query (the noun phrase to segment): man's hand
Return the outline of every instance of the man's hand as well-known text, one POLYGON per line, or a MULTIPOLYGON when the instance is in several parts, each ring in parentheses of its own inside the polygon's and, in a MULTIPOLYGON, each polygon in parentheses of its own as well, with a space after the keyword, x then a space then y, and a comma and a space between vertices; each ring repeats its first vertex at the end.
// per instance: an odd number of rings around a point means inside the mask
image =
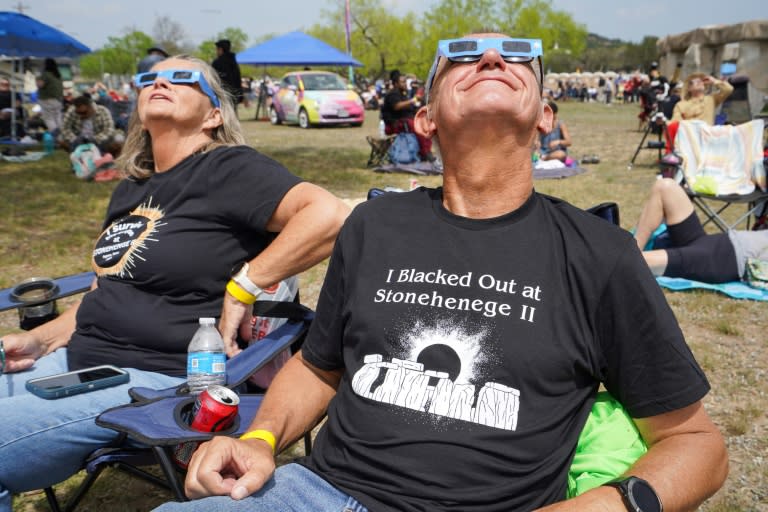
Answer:
POLYGON ((223 436, 216 436, 212 440, 201 445, 194 454, 190 462, 185 482, 185 494, 191 499, 197 499, 208 496, 227 495, 238 501, 258 491, 270 479, 275 469, 274 457, 270 445, 260 439, 254 439, 243 441, 223 436))
POLYGON ((31 367, 38 358, 45 354, 45 346, 38 340, 29 333, 16 333, 2 336, 6 359, 4 372, 9 373, 22 371, 31 367))
POLYGON ((219 325, 219 330, 225 343, 225 352, 230 359, 241 351, 237 344, 237 337, 238 331, 243 339, 250 340, 252 336, 252 328, 251 324, 252 314, 252 306, 242 303, 226 291, 224 299, 221 318, 219 325))

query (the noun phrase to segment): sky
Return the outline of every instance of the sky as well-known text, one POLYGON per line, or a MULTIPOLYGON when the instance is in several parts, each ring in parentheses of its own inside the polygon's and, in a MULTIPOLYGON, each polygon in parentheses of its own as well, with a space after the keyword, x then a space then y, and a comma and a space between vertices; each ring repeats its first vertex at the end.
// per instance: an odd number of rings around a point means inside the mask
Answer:
MULTIPOLYGON (((168 16, 183 26, 190 42, 196 45, 229 27, 240 28, 250 36, 249 43, 267 34, 281 34, 309 27, 318 21, 322 10, 343 3, 343 0, 235 0, 225 1, 197 0, 0 0, 0 9, 14 11, 21 5, 25 14, 65 32, 93 49, 102 47, 110 36, 122 37, 127 29, 137 29, 151 35, 155 17, 168 16)), ((768 8, 764 0, 564 0, 552 0, 553 7, 571 14, 576 21, 585 25, 589 31, 605 37, 640 42, 645 35, 662 37, 713 24, 728 24, 757 19, 768 19, 768 8)), ((438 0, 381 0, 381 4, 400 16, 410 11, 420 15, 438 0)))

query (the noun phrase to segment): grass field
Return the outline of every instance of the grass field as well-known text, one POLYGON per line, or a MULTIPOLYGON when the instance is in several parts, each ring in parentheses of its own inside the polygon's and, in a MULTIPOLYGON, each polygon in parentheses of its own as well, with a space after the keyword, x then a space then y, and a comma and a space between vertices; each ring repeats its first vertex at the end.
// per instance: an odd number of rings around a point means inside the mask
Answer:
MULTIPOLYGON (((768 356, 768 338, 763 331, 768 304, 735 300, 709 292, 673 293, 665 292, 693 351, 707 373, 713 388, 704 403, 728 441, 731 465, 730 475, 724 488, 703 506, 702 510, 722 512, 768 511, 768 356)), ((71 173, 65 153, 59 153, 38 162, 23 164, 0 163, 0 287, 7 287, 29 276, 57 276, 87 270, 92 243, 98 235, 107 202, 115 183, 80 182, 71 173)), ((595 154, 600 157, 600 164, 587 166, 588 173, 566 179, 536 181, 537 191, 561 197, 582 208, 606 201, 616 201, 621 207, 622 227, 631 228, 649 188, 655 178, 655 151, 642 149, 631 172, 626 168, 643 134, 637 129, 637 106, 565 103, 560 105, 560 117, 568 124, 574 142, 571 153, 575 158, 595 154)), ((272 126, 267 122, 253 120, 253 110, 243 110, 240 117, 250 145, 282 162, 297 175, 325 187, 352 204, 363 200, 369 187, 393 186, 407 189, 412 175, 375 173, 365 168, 369 150, 365 137, 376 133, 378 120, 375 112, 370 112, 361 128, 330 128, 303 130, 289 126, 272 126)), ((144 511, 171 498, 169 493, 108 470, 78 510, 88 511, 144 511)), ((326 266, 320 265, 301 276, 302 298, 313 308, 326 266)), ((42 493, 32 492, 15 499, 15 509, 27 511, 48 510, 42 493)), ((0 334, 15 330, 18 320, 15 312, 0 313, 0 334)), ((79 475, 56 487, 60 495, 65 496, 83 476, 79 475)), ((440 177, 417 177, 420 185, 437 186, 440 177)))

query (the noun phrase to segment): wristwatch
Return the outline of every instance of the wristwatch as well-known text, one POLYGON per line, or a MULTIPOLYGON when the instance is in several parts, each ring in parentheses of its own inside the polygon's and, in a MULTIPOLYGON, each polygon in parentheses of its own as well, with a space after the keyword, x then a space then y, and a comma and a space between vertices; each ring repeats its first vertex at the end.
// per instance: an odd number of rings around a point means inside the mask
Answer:
POLYGON ((663 507, 661 502, 653 487, 645 480, 634 476, 630 476, 626 478, 609 482, 603 485, 611 486, 617 488, 621 494, 625 505, 628 511, 633 512, 663 512, 663 507))
POLYGON ((232 280, 245 291, 257 298, 264 290, 252 282, 248 276, 249 265, 248 262, 244 262, 241 267, 233 269, 232 280))

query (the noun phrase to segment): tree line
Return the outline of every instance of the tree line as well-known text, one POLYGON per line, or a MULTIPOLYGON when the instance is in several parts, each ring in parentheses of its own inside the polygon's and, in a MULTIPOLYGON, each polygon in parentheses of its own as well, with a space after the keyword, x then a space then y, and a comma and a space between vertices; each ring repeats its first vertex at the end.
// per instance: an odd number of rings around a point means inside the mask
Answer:
MULTIPOLYGON (((425 78, 430 67, 438 40, 481 30, 506 33, 523 38, 539 38, 543 41, 545 70, 550 72, 612 70, 617 71, 646 70, 656 58, 656 37, 647 36, 638 44, 616 40, 609 40, 590 33, 585 25, 577 23, 569 13, 553 8, 551 0, 437 0, 432 7, 420 15, 408 13, 399 17, 382 6, 378 0, 350 0, 351 54, 364 65, 355 72, 368 80, 386 78, 391 70, 396 69, 425 78)), ((242 29, 230 27, 197 45, 189 44, 185 28, 168 16, 161 16, 154 21, 151 36, 135 28, 125 28, 123 37, 110 37, 103 47, 80 59, 81 74, 88 78, 101 78, 104 73, 129 76, 135 73, 137 63, 151 46, 160 45, 170 54, 187 53, 210 63, 215 57, 215 40, 226 38, 232 42, 232 52, 238 52, 278 34, 265 34, 257 38, 250 38, 242 29)), ((346 52, 345 9, 342 1, 326 0, 329 7, 322 10, 319 21, 303 31, 341 50, 346 52)), ((267 69, 242 66, 243 76, 282 75, 286 68, 267 69)))

